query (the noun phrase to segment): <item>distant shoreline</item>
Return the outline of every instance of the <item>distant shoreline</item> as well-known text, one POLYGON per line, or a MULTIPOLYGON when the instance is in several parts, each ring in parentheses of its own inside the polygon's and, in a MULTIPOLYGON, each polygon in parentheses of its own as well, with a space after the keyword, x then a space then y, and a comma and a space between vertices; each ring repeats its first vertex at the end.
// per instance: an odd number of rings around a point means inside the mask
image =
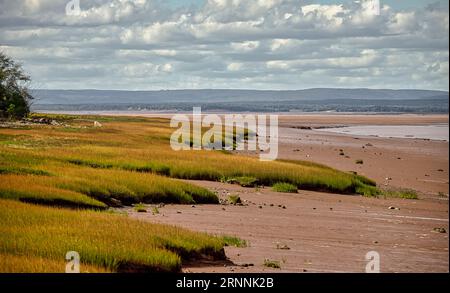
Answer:
MULTIPOLYGON (((393 112, 340 112, 330 111, 302 112, 301 111, 295 112, 266 112, 244 111, 207 111, 202 110, 202 113, 207 114, 216 114, 221 115, 230 114, 243 114, 241 115, 250 114, 275 115, 284 116, 306 116, 310 115, 319 116, 321 115, 326 116, 397 116, 399 115, 404 116, 432 116, 436 117, 441 116, 449 117, 449 114, 441 113, 415 113, 393 112)), ((150 117, 160 115, 190 114, 192 114, 192 111, 175 111, 171 110, 165 111, 149 110, 143 111, 129 110, 131 111, 123 110, 118 111, 102 110, 88 110, 84 111, 58 110, 35 110, 36 113, 60 114, 73 115, 91 115, 122 116, 135 116, 150 117)))

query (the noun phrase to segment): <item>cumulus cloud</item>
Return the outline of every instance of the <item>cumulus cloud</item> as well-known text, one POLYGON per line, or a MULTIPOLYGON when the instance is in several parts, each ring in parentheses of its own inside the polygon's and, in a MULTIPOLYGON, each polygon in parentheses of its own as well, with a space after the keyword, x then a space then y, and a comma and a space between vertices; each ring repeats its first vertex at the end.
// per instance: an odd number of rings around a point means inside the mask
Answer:
POLYGON ((443 1, 430 5, 405 9, 394 8, 382 0, 379 13, 375 13, 368 0, 353 1, 342 0, 332 4, 320 4, 313 1, 291 0, 208 0, 198 6, 171 6, 160 0, 80 0, 81 11, 80 15, 65 15, 67 0, 0 0, 0 49, 17 58, 32 75, 38 88, 101 88, 144 89, 189 88, 249 88, 290 89, 316 87, 372 87, 448 89, 448 4, 443 1))

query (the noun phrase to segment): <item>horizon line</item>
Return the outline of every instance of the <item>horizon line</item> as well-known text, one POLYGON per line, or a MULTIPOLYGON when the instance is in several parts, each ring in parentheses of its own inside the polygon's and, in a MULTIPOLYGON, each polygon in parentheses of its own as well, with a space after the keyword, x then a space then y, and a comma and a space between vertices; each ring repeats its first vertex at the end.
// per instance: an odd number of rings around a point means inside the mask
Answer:
POLYGON ((403 91, 432 91, 449 93, 449 90, 439 89, 403 88, 378 88, 356 87, 311 87, 313 88, 293 89, 266 89, 236 88, 193 88, 171 89, 110 89, 88 88, 80 88, 76 89, 72 88, 63 89, 61 88, 30 88, 31 91, 35 90, 74 91, 116 91, 139 92, 152 92, 175 91, 205 91, 209 90, 224 91, 253 91, 262 92, 266 91, 281 92, 290 92, 312 90, 376 90, 403 91))

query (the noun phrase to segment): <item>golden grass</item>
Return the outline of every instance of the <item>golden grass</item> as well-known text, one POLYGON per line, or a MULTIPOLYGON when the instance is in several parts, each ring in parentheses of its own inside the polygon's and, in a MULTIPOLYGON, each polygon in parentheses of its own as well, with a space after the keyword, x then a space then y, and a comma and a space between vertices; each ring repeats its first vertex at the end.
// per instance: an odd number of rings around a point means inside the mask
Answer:
POLYGON ((297 188, 346 193, 378 194, 375 183, 364 177, 339 171, 319 164, 297 161, 262 162, 255 158, 232 154, 222 151, 174 151, 170 148, 169 139, 172 132, 168 119, 117 117, 46 115, 61 122, 63 126, 37 125, 0 128, 0 267, 3 272, 59 272, 65 269, 65 255, 67 251, 78 251, 81 257, 81 270, 92 272, 179 271, 183 260, 201 255, 223 258, 223 246, 227 244, 236 245, 241 240, 228 237, 213 237, 207 234, 191 232, 177 227, 148 223, 132 220, 124 216, 100 211, 74 210, 37 206, 29 203, 68 207, 101 210, 111 206, 122 204, 171 202, 176 203, 218 203, 216 194, 202 188, 177 179, 228 180, 245 181, 249 179, 256 184, 273 185, 280 182, 291 184, 297 188), (93 120, 101 121, 103 127, 93 128, 93 120))
POLYGON ((203 254, 219 258, 224 258, 222 247, 227 243, 219 237, 213 237, 203 233, 197 233, 172 226, 144 222, 130 219, 122 215, 90 211, 77 211, 38 206, 7 200, 0 200, 0 254, 9 256, 0 260, 0 266, 3 270, 14 272, 59 271, 66 267, 60 268, 67 251, 76 251, 80 254, 82 264, 87 265, 86 270, 91 271, 99 270, 122 271, 179 271, 183 260, 203 254), (30 263, 25 262, 24 258, 30 259, 30 263))
MULTIPOLYGON (((33 256, 27 255, 20 255, 6 254, 2 253, 0 256, 0 273, 65 273, 65 267, 67 263, 63 258, 56 260, 33 256)), ((112 271, 105 268, 95 266, 81 263, 80 266, 80 273, 107 273, 112 271)))
POLYGON ((374 182, 364 177, 339 171, 322 165, 299 161, 285 161, 261 162, 256 158, 231 154, 219 151, 174 151, 170 148, 169 139, 174 129, 169 127, 169 119, 152 118, 46 115, 54 119, 60 120, 65 126, 54 126, 40 125, 23 128, 0 128, 0 176, 5 176, 0 185, 0 197, 23 199, 25 190, 28 198, 34 194, 40 199, 51 198, 54 203, 59 202, 63 203, 73 194, 74 204, 81 207, 82 203, 99 207, 98 201, 111 205, 112 199, 127 204, 141 202, 218 203, 217 197, 209 191, 199 187, 168 178, 192 179, 222 181, 237 178, 255 178, 258 184, 273 185, 280 182, 292 184, 300 189, 318 190, 341 193, 367 193, 367 189, 376 190, 374 182), (11 175, 21 176, 14 178, 28 183, 26 190, 21 189, 11 182, 11 175), (103 127, 93 128, 93 120, 102 121, 103 127), (97 200, 88 202, 84 195, 97 200))

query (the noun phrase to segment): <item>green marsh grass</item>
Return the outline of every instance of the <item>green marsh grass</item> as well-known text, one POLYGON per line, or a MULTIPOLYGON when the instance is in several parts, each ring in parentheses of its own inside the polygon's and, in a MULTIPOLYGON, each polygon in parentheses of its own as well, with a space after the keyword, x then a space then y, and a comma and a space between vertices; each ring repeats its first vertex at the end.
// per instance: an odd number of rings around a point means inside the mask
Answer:
MULTIPOLYGON (((35 114, 34 118, 43 117, 60 121, 63 126, 42 125, 32 126, 26 129, 0 128, 0 177, 15 175, 17 180, 27 182, 27 197, 50 198, 50 193, 45 194, 45 189, 52 190, 55 203, 60 195, 65 202, 70 197, 68 193, 76 195, 77 204, 84 201, 86 196, 98 203, 110 205, 120 200, 123 204, 168 202, 175 203, 218 203, 217 196, 205 189, 175 179, 185 179, 218 181, 226 179, 247 187, 259 185, 271 186, 280 182, 292 185, 299 189, 314 190, 338 193, 356 193, 365 195, 378 192, 375 182, 362 176, 339 171, 323 165, 300 161, 285 161, 262 162, 255 158, 216 150, 188 151, 174 151, 170 148, 169 139, 174 129, 170 127, 168 119, 151 118, 52 115, 35 114), (103 127, 93 127, 93 121, 100 121, 103 127), (14 141, 14 144, 2 143, 14 141)), ((18 190, 15 186, 0 180, 0 197, 21 199, 23 195, 17 195, 18 190)))
POLYGON ((226 242, 219 237, 215 237, 202 233, 191 232, 184 229, 166 225, 156 224, 130 219, 126 216, 92 211, 78 211, 39 206, 0 199, 0 255, 7 255, 7 258, 0 257, 0 267, 4 270, 15 272, 28 272, 54 270, 61 271, 58 267, 62 262, 67 251, 76 251, 80 254, 81 267, 86 264, 90 268, 97 268, 101 271, 125 272, 144 271, 160 271, 175 272, 180 270, 183 261, 205 255, 218 259, 224 258, 223 247, 226 242), (26 257, 26 259, 14 258, 13 255, 26 257), (48 269, 41 267, 47 264, 52 264, 48 269))
POLYGON ((298 191, 297 187, 295 185, 288 183, 277 183, 272 186, 272 189, 277 192, 292 193, 297 193, 298 191))

